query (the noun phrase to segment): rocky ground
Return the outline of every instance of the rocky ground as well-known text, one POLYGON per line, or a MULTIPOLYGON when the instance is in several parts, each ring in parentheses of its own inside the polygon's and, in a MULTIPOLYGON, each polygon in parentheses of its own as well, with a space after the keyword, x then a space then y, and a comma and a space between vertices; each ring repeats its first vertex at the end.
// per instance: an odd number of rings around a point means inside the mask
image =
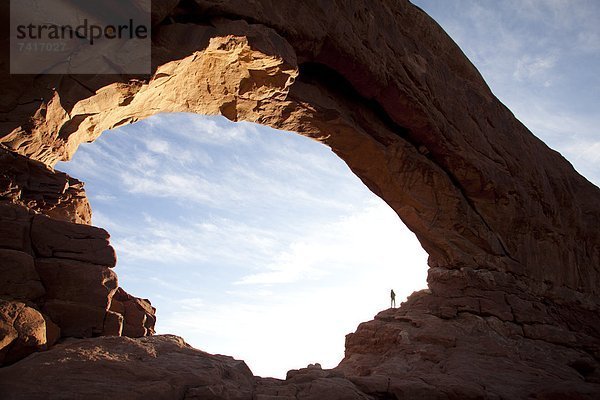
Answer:
POLYGON ((423 291, 414 294, 401 308, 382 311, 372 321, 361 324, 355 333, 348 335, 346 357, 336 369, 323 371, 317 364, 288 372, 286 380, 255 377, 244 362, 225 356, 209 354, 188 346, 182 338, 171 335, 161 335, 136 338, 106 336, 86 339, 66 339, 48 351, 33 354, 13 365, 0 369, 0 395, 2 399, 144 399, 187 399, 286 400, 419 399, 596 399, 600 391, 600 375, 594 357, 576 345, 577 334, 555 330, 549 332, 530 330, 533 334, 523 334, 523 324, 517 320, 503 321, 498 317, 465 310, 451 315, 453 311, 423 312, 424 302, 431 301, 431 293, 423 291))

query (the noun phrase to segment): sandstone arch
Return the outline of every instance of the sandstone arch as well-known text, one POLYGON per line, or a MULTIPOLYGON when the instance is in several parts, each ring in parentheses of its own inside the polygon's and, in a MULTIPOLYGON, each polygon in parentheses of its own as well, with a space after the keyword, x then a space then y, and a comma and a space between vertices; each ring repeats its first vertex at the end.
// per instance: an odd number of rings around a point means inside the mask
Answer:
MULTIPOLYGON (((581 394, 597 392, 599 329, 598 300, 600 261, 600 190, 575 172, 569 163, 532 135, 493 95, 481 77, 450 38, 429 17, 406 1, 319 2, 194 0, 155 2, 153 12, 153 53, 154 73, 152 77, 98 76, 37 76, 11 77, 3 72, 1 143, 11 152, 49 165, 71 156, 81 142, 95 139, 102 131, 164 111, 182 111, 223 115, 232 120, 247 120, 301 133, 328 144, 372 190, 386 201, 416 235, 430 256, 429 293, 415 294, 397 315, 385 315, 361 328, 347 340, 347 357, 339 369, 350 376, 367 376, 354 382, 369 394, 380 391, 387 361, 395 360, 392 376, 398 378, 407 372, 396 366, 426 361, 412 359, 410 351, 432 345, 443 347, 445 361, 457 354, 483 358, 483 349, 475 356, 457 343, 475 333, 490 332, 509 341, 497 352, 506 355, 529 339, 543 342, 539 350, 520 353, 529 364, 522 374, 533 377, 535 369, 546 371, 544 354, 559 347, 555 361, 567 366, 580 359, 588 367, 565 369, 563 393, 574 390, 576 373, 588 380, 581 394), (382 325, 391 336, 372 342, 367 333, 382 325), (414 339, 405 342, 395 337, 403 331, 414 339)), ((52 215, 76 221, 75 194, 58 188, 52 215)), ((49 207, 27 198, 29 190, 13 190, 9 200, 43 212, 49 207)), ((459 383, 480 376, 475 371, 449 373, 459 383)), ((521 383, 521 394, 538 389, 545 378, 521 383)), ((14 187, 31 185, 32 179, 11 179, 14 187)), ((502 382, 512 381, 507 371, 502 382)))

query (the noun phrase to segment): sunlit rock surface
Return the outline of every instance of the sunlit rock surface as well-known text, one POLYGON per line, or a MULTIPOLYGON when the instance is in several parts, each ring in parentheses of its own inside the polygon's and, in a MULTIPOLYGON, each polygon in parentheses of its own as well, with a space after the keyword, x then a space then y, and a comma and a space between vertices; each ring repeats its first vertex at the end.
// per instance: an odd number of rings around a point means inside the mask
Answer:
MULTIPOLYGON (((456 398, 600 398, 600 322, 598 316, 600 281, 600 190, 577 173, 565 159, 532 135, 493 95, 475 68, 436 23, 406 0, 331 2, 197 0, 153 2, 153 76, 8 76, 8 62, 1 63, 0 142, 5 148, 1 156, 0 249, 5 249, 2 276, 1 351, 11 362, 53 343, 59 326, 62 336, 151 335, 154 311, 147 301, 131 299, 117 291, 114 254, 105 231, 89 226, 90 214, 82 187, 76 180, 45 167, 70 158, 80 143, 96 139, 103 131, 158 113, 180 111, 223 115, 230 119, 252 121, 310 136, 330 146, 369 187, 396 211, 429 253, 429 291, 417 293, 398 309, 385 311, 347 337, 345 359, 333 372, 310 368, 291 373, 287 381, 252 379, 247 370, 229 373, 228 360, 217 373, 199 371, 212 356, 200 355, 173 338, 95 338, 67 342, 0 370, 4 398, 41 398, 61 386, 23 389, 27 374, 48 369, 45 358, 59 360, 69 382, 94 382, 98 389, 115 374, 109 367, 95 370, 85 348, 92 347, 130 373, 117 377, 133 385, 150 382, 179 357, 182 378, 155 384, 156 392, 187 398, 325 399, 456 398), (157 356, 144 373, 136 374, 135 353, 149 354, 162 345, 171 362, 157 356), (82 296, 74 282, 89 288, 89 296, 82 296), (79 354, 72 362, 63 352, 79 354)), ((128 398, 146 397, 142 388, 128 398)))
POLYGON ((0 148, 0 198, 3 203, 7 202, 24 206, 30 209, 47 215, 53 218, 83 224, 91 224, 91 210, 83 187, 83 183, 78 180, 58 171, 54 171, 41 163, 0 148))

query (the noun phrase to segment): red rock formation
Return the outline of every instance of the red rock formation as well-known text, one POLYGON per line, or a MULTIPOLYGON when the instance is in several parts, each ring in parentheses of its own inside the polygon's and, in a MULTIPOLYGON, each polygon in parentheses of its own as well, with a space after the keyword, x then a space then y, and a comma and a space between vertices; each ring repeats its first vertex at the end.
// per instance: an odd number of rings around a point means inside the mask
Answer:
POLYGON ((5 300, 0 318, 4 339, 0 341, 0 363, 10 363, 37 350, 44 350, 60 337, 88 337, 100 335, 133 335, 137 337, 153 333, 154 311, 148 302, 128 295, 120 288, 121 296, 129 296, 131 303, 143 305, 145 313, 140 317, 140 313, 130 312, 134 316, 127 319, 127 328, 123 333, 124 315, 109 310, 113 296, 117 290, 117 276, 112 270, 117 261, 107 231, 91 226, 91 211, 82 183, 37 161, 0 149, 0 267, 0 298, 5 300), (31 328, 24 327, 23 318, 32 324, 31 328))
MULTIPOLYGON (((336 2, 251 0, 198 0, 153 2, 153 76, 9 76, 4 69, 0 79, 4 90, 0 104, 0 142, 6 149, 1 190, 10 206, 0 206, 0 248, 13 250, 8 275, 16 294, 3 294, 18 310, 18 296, 39 296, 38 280, 26 255, 32 256, 40 282, 53 282, 41 310, 53 315, 74 336, 151 333, 153 320, 150 304, 120 295, 109 310, 103 296, 111 297, 113 256, 104 231, 42 216, 85 222, 79 186, 69 193, 70 178, 59 175, 44 180, 48 170, 32 159, 50 166, 60 159, 69 159, 80 143, 95 139, 101 132, 167 110, 223 115, 232 120, 247 120, 298 132, 328 144, 371 190, 383 198, 417 236, 430 256, 429 291, 414 294, 399 310, 386 311, 348 337, 346 357, 335 371, 303 370, 284 381, 258 380, 250 390, 246 378, 239 377, 241 392, 231 392, 226 373, 186 397, 217 398, 373 398, 597 398, 600 394, 600 322, 598 317, 600 277, 600 190, 575 172, 567 161, 536 138, 495 98, 475 68, 436 23, 406 0, 336 2), (68 279, 82 279, 84 268, 90 268, 90 299, 82 298, 68 279), (84 315, 87 306, 99 312, 84 315)), ((152 343, 152 339, 110 338, 73 343, 72 351, 85 353, 85 346, 102 345, 110 357, 126 359, 136 346, 152 343)), ((16 378, 29 368, 43 368, 35 359, 58 357, 66 348, 57 348, 0 371, 0 376, 13 381, 4 391, 15 398, 22 385, 16 378)), ((13 311, 4 313, 3 327, 11 344, 20 337, 13 311)), ((14 349, 44 347, 40 334, 27 333, 14 349)), ((156 392, 172 393, 169 385, 156 392)), ((77 370, 65 369, 76 380, 77 370)))
POLYGON ((4 283, 0 289, 0 296, 5 298, 16 299, 37 300, 45 294, 45 290, 34 264, 34 259, 30 254, 20 251, 8 249, 0 249, 0 265, 2 265, 2 269, 0 269, 0 282, 4 283))
POLYGON ((0 363, 10 363, 18 360, 30 354, 35 351, 44 350, 48 344, 46 332, 46 323, 42 314, 35 309, 21 302, 0 300, 0 363))
POLYGON ((83 224, 91 224, 91 210, 83 187, 83 183, 59 171, 53 171, 43 164, 0 148, 0 203, 7 203, 18 204, 47 215, 53 218, 83 224))
MULTIPOLYGON (((338 368, 366 393, 372 394, 384 392, 399 398, 561 398, 594 398, 600 391, 600 372, 597 368, 598 341, 583 325, 597 325, 599 320, 597 312, 578 310, 578 315, 568 315, 575 307, 549 304, 533 298, 523 299, 521 295, 507 294, 502 290, 486 291, 467 287, 462 297, 439 297, 429 291, 414 293, 400 308, 383 311, 372 321, 361 324, 355 333, 346 337, 346 356, 338 368), (559 315, 562 323, 556 323, 559 315)), ((493 283, 494 275, 488 277, 493 283)))
POLYGON ((38 400, 55 398, 58 392, 66 398, 105 399, 192 399, 196 400, 225 399, 251 399, 252 388, 254 379, 251 372, 244 363, 225 356, 213 356, 190 347, 181 339, 174 336, 155 336, 135 340, 122 337, 107 337, 79 340, 70 340, 58 345, 51 351, 37 354, 18 363, 0 370, 0 395, 4 400, 21 399, 38 400), (34 385, 22 378, 36 376, 34 385))
POLYGON ((122 335, 130 337, 137 337, 148 336, 154 334, 154 326, 156 321, 155 314, 156 310, 151 305, 150 300, 137 298, 127 293, 120 287, 112 299, 110 310, 123 316, 123 320, 122 335))

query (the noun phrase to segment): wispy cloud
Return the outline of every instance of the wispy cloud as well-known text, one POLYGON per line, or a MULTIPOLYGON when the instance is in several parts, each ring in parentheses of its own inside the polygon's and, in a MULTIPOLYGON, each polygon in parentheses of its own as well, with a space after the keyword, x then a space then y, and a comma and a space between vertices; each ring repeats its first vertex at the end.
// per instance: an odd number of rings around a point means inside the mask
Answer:
MULTIPOLYGON (((193 114, 183 113, 170 114, 166 113, 162 113, 139 122, 145 125, 141 128, 152 132, 167 132, 170 137, 171 134, 191 140, 198 144, 220 146, 224 146, 232 142, 246 142, 252 137, 257 135, 257 129, 255 125, 243 122, 233 124, 223 118, 218 118, 193 114), (174 120, 177 120, 179 124, 173 125, 174 120)), ((133 129, 139 129, 139 127, 133 129)))
POLYGON ((136 174, 135 171, 126 171, 121 173, 120 177, 125 189, 132 194, 140 194, 152 197, 170 198, 180 202, 190 202, 201 203, 211 205, 216 205, 239 201, 241 195, 234 189, 232 189, 226 185, 218 182, 210 181, 199 175, 182 172, 177 172, 170 170, 158 171, 154 174, 145 174, 147 173, 136 174))
POLYGON ((580 32, 577 36, 576 46, 579 50, 585 53, 593 54, 597 54, 600 50, 600 32, 592 31, 588 31, 584 32, 580 32))
POLYGON ((138 225, 133 228, 129 227, 120 231, 118 225, 114 227, 119 235, 113 238, 113 244, 120 256, 132 262, 147 261, 156 264, 183 263, 187 265, 194 263, 211 261, 211 264, 229 265, 233 264, 238 267, 247 268, 251 266, 265 264, 278 247, 278 231, 274 232, 264 228, 250 226, 241 221, 239 222, 223 219, 217 219, 210 221, 202 221, 193 216, 185 220, 181 219, 169 222, 161 218, 146 216, 142 226, 138 225))
POLYGON ((76 162, 68 165, 69 171, 91 183, 88 192, 94 198, 95 183, 101 182, 129 195, 141 195, 151 198, 169 198, 187 209, 193 204, 224 209, 233 209, 265 204, 265 198, 274 201, 292 197, 306 209, 322 210, 336 208, 348 210, 359 192, 354 189, 359 179, 348 173, 348 166, 332 155, 329 149, 307 138, 262 127, 263 134, 259 134, 258 127, 252 124, 232 124, 221 118, 210 119, 186 114, 162 114, 105 135, 92 146, 82 146, 76 156, 76 162), (337 187, 340 195, 348 198, 346 203, 332 201, 319 194, 333 185, 337 187), (314 153, 311 146, 320 146, 323 151, 314 153), (289 136, 294 135, 294 145, 290 147, 289 136), (297 185, 289 185, 292 174, 297 185), (340 174, 348 176, 340 181, 340 174), (201 130, 203 138, 196 137, 201 130))
POLYGON ((187 115, 165 115, 148 119, 146 124, 134 125, 100 139, 94 146, 80 149, 86 166, 97 169, 81 171, 91 190, 114 195, 117 201, 96 203, 95 223, 108 228, 119 257, 118 273, 126 288, 138 295, 151 298, 158 311, 158 331, 183 335, 187 341, 206 351, 229 354, 246 360, 257 374, 283 376, 288 369, 318 361, 331 368, 343 357, 343 336, 387 305, 391 284, 400 298, 425 285, 426 256, 412 233, 405 229, 396 215, 382 200, 376 199, 329 149, 311 140, 246 124, 230 126, 219 119, 194 119, 187 115), (178 157, 186 151, 194 155, 205 153, 204 162, 197 162, 190 157, 178 157))
POLYGON ((94 202, 111 202, 117 200, 117 197, 113 195, 109 194, 105 194, 99 193, 100 194, 95 194, 92 196, 90 196, 90 200, 94 202))
POLYGON ((354 213, 305 233, 303 237, 295 239, 289 245, 273 257, 272 261, 262 267, 259 271, 242 277, 235 283, 250 285, 270 285, 315 280, 338 275, 341 271, 365 268, 377 263, 379 268, 404 257, 409 264, 415 264, 426 257, 422 249, 413 249, 405 253, 400 243, 414 243, 414 236, 403 227, 397 216, 386 204, 379 200, 373 200, 354 213))
POLYGON ((551 73, 556 63, 557 59, 556 55, 549 54, 547 55, 539 56, 523 55, 517 62, 516 70, 514 71, 513 76, 519 81, 533 81, 531 80, 541 81, 545 87, 551 86, 554 74, 551 73))
POLYGON ((600 76, 596 72, 600 67, 600 3, 594 0, 580 0, 575 3, 567 0, 510 0, 499 2, 485 2, 477 0, 459 0, 450 2, 438 0, 414 0, 415 3, 431 14, 454 39, 482 73, 492 90, 535 135, 569 158, 577 170, 595 183, 600 184, 596 171, 600 170, 600 164, 596 161, 591 161, 589 156, 580 156, 572 150, 578 147, 578 143, 589 143, 599 136, 600 116, 594 106, 600 102, 600 76))

